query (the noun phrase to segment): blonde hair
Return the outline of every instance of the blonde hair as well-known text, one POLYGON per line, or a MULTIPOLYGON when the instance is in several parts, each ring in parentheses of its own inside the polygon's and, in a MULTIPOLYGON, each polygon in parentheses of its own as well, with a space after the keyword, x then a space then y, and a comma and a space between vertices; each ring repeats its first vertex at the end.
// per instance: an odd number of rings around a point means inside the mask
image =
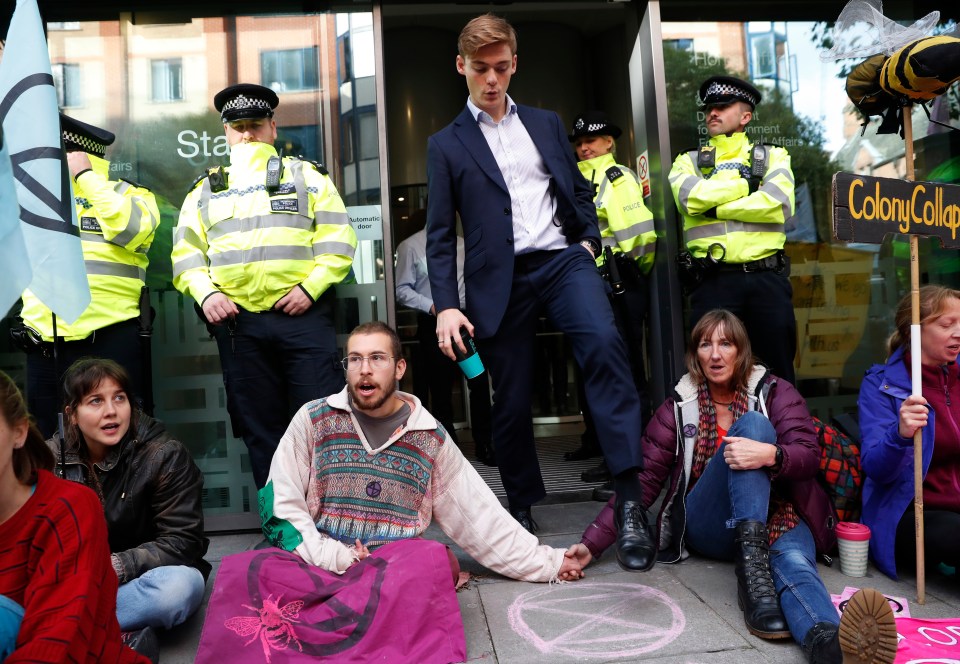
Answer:
POLYGON ((738 353, 732 376, 733 388, 737 390, 746 386, 754 361, 749 337, 741 320, 729 310, 715 309, 702 316, 692 330, 686 354, 686 368, 696 383, 701 384, 707 380, 700 365, 697 350, 701 341, 710 339, 715 331, 720 329, 723 336, 737 348, 738 353))
MULTIPOLYGON (((960 299, 960 290, 953 289, 938 285, 925 285, 919 289, 920 321, 921 325, 936 319, 943 313, 948 299, 953 298, 960 299)), ((911 336, 910 331, 912 320, 912 298, 911 293, 907 293, 898 303, 895 316, 895 329, 888 342, 888 354, 893 354, 896 350, 909 344, 911 336)))
POLYGON ((465 58, 474 56, 480 48, 493 44, 500 43, 507 43, 513 56, 517 51, 517 38, 515 30, 506 19, 489 13, 476 17, 468 22, 461 32, 458 39, 458 51, 461 57, 465 58))

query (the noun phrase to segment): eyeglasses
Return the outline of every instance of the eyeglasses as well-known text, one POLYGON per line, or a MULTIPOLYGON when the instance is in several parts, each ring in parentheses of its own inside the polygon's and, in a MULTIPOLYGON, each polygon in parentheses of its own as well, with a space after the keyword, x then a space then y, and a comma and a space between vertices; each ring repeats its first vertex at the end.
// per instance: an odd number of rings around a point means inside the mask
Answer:
POLYGON ((368 356, 352 355, 342 358, 341 363, 345 371, 354 372, 360 371, 364 360, 368 361, 372 369, 383 369, 389 366, 390 362, 394 357, 381 353, 374 353, 368 356))

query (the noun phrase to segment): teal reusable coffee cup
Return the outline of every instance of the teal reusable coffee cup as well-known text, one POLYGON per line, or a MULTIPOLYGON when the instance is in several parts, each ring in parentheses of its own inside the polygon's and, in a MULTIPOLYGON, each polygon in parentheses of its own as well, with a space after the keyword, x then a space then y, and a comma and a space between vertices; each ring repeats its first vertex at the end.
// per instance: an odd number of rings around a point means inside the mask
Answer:
POLYGON ((453 342, 453 350, 458 364, 467 379, 471 379, 479 375, 485 370, 477 350, 475 342, 465 327, 461 327, 459 331, 464 345, 467 350, 464 354, 457 344, 453 342))

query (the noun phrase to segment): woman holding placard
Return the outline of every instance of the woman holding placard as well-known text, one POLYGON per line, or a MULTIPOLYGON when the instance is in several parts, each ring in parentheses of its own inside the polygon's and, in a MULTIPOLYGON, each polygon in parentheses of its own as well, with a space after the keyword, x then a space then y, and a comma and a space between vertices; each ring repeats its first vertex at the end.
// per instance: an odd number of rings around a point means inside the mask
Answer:
POLYGON ((897 566, 916 564, 916 544, 913 499, 914 452, 913 437, 917 429, 922 429, 924 543, 927 562, 960 565, 960 493, 957 482, 960 465, 960 371, 957 361, 960 350, 960 291, 935 285, 920 288, 920 351, 922 396, 912 396, 910 367, 911 353, 911 294, 901 299, 895 315, 896 330, 889 341, 889 357, 885 364, 874 365, 866 374, 861 386, 858 405, 862 439, 861 454, 865 479, 863 489, 863 521, 871 530, 870 557, 878 568, 892 578, 897 578, 897 566))

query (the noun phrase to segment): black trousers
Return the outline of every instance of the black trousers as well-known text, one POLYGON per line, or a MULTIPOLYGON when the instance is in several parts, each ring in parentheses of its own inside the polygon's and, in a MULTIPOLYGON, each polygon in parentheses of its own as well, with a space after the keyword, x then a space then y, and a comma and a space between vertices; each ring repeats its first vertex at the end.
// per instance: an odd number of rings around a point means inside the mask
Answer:
MULTIPOLYGON (((647 277, 638 273, 633 278, 624 280, 624 293, 615 296, 611 295, 611 303, 617 328, 626 346, 631 375, 639 397, 644 422, 648 421, 651 411, 651 405, 646 376, 645 361, 643 354, 644 327, 649 308, 649 285, 647 277)), ((585 430, 582 436, 582 442, 587 445, 599 445, 591 407, 587 400, 582 378, 578 369, 577 383, 580 406, 584 421, 585 430)))
POLYGON ((45 438, 52 436, 57 427, 57 415, 62 409, 62 376, 73 362, 84 357, 96 357, 110 359, 121 365, 129 374, 134 394, 129 397, 136 401, 142 395, 142 358, 136 318, 99 329, 85 339, 74 341, 60 341, 57 362, 53 358, 52 344, 44 344, 43 349, 27 355, 27 402, 30 413, 35 417, 41 432, 45 438))
POLYGON ((690 329, 710 310, 720 308, 729 310, 743 321, 752 346, 753 354, 771 369, 773 374, 793 384, 795 380, 794 360, 797 346, 796 321, 792 301, 792 287, 787 274, 765 271, 747 273, 739 271, 719 271, 705 278, 691 295, 690 329))
POLYGON ((305 403, 339 392, 345 383, 337 349, 333 318, 333 296, 328 291, 301 316, 292 316, 276 311, 254 313, 241 309, 233 324, 217 326, 215 331, 223 372, 228 408, 236 435, 241 437, 248 449, 250 465, 258 490, 266 484, 272 457, 295 412, 305 403))
MULTIPOLYGON (((924 508, 924 544, 925 564, 927 569, 936 569, 938 564, 944 563, 952 567, 960 567, 960 513, 942 510, 933 510, 924 508)), ((914 510, 911 506, 905 513, 898 524, 895 543, 896 567, 901 570, 915 569, 916 561, 916 543, 914 510)))

